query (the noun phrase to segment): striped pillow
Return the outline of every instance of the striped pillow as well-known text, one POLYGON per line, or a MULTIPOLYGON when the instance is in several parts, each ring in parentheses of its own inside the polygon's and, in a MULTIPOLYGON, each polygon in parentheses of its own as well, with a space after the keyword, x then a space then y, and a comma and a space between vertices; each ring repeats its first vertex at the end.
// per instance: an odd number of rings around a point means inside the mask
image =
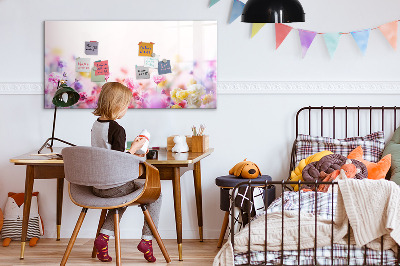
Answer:
POLYGON ((296 166, 303 159, 320 151, 327 150, 337 154, 340 154, 347 157, 350 152, 358 146, 361 146, 364 152, 364 159, 371 162, 378 162, 381 158, 385 143, 384 140, 384 135, 383 131, 378 131, 362 137, 354 137, 342 139, 335 139, 327 137, 322 137, 299 134, 296 140, 295 153, 295 160, 296 166))

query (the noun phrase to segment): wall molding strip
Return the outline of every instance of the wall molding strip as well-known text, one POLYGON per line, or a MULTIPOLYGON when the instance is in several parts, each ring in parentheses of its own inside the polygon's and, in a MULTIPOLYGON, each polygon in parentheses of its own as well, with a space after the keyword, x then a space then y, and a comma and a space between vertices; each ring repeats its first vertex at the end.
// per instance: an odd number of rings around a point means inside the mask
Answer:
MULTIPOLYGON (((221 95, 228 94, 400 94, 400 81, 314 81, 272 81, 256 82, 234 81, 219 81, 217 87, 217 93, 221 95)), ((43 83, 0 83, 0 94, 4 95, 23 94, 43 94, 43 83)))
POLYGON ((217 93, 220 94, 400 94, 400 82, 398 81, 391 82, 383 81, 325 81, 321 82, 311 81, 282 81, 260 82, 233 82, 230 81, 226 82, 218 82, 218 86, 217 93))
POLYGON ((43 94, 43 84, 41 83, 0 83, 0 94, 4 95, 11 94, 15 94, 19 95, 24 94, 43 94))

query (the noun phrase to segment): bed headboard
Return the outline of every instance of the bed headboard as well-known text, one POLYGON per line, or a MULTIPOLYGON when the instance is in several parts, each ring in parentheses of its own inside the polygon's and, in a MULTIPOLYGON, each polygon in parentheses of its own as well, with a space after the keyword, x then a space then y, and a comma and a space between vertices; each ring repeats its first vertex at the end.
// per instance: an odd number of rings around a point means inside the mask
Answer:
MULTIPOLYGON (((300 108, 296 115, 296 137, 300 134, 305 134, 317 136, 323 136, 335 138, 344 138, 365 135, 380 130, 384 132, 385 140, 389 139, 398 125, 397 117, 399 117, 396 112, 400 111, 400 107, 393 106, 389 107, 383 106, 379 107, 373 106, 366 107, 356 106, 331 106, 327 107, 321 106, 318 107, 312 106, 300 108)), ((290 172, 296 167, 295 162, 295 144, 294 142, 291 157, 290 172)))
MULTIPOLYGON (((300 133, 312 135, 311 134, 317 135, 312 131, 312 125, 319 124, 319 136, 324 136, 324 129, 326 130, 328 122, 332 127, 331 131, 333 138, 340 137, 338 138, 348 137, 349 128, 356 126, 357 130, 357 135, 351 135, 354 136, 360 136, 360 129, 364 126, 368 126, 370 134, 375 130, 381 130, 387 133, 393 132, 397 125, 397 112, 400 108, 395 106, 391 107, 375 107, 371 106, 367 107, 351 107, 347 106, 343 107, 335 107, 337 106, 326 107, 322 106, 318 107, 307 106, 309 107, 304 107, 299 110, 296 115, 296 138, 300 133), (388 121, 392 121, 393 129, 389 132, 385 130, 385 125, 388 121), (306 121, 308 132, 301 131, 301 123, 306 121), (312 113, 318 113, 320 121, 312 121, 313 115, 312 113), (344 135, 336 136, 337 130, 337 126, 344 131, 344 135), (377 124, 380 125, 380 129, 373 126, 377 124), (308 119, 304 119, 304 115, 308 115, 308 119), (368 121, 364 120, 367 116, 368 121), (355 126, 354 122, 358 122, 355 126)), ((325 137, 327 133, 325 130, 325 137)))

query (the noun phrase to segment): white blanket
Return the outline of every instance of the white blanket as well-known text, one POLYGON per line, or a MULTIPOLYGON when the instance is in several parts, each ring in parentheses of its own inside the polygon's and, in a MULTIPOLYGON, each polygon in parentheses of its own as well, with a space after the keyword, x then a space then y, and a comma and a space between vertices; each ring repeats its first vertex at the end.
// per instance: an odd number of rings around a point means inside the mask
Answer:
POLYGON ((365 180, 346 179, 338 181, 339 187, 335 220, 335 228, 340 229, 347 228, 349 220, 352 231, 352 237, 358 246, 367 245, 370 249, 380 250, 380 237, 384 236, 384 249, 393 249, 395 252, 396 243, 400 243, 400 187, 394 182, 383 179, 379 180, 363 179, 365 180))

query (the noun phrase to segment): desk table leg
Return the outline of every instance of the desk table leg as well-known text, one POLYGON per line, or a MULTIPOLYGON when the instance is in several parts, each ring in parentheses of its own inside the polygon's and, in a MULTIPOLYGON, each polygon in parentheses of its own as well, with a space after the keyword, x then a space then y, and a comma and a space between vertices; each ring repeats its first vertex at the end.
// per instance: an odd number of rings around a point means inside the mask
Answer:
POLYGON ((196 163, 195 162, 193 171, 194 181, 195 192, 196 202, 198 220, 200 242, 203 242, 203 226, 202 205, 202 200, 201 179, 201 174, 200 161, 196 163))
POLYGON ((182 222, 181 201, 181 197, 180 176, 180 169, 179 167, 175 167, 173 168, 174 174, 174 176, 172 180, 173 184, 174 205, 175 213, 176 226, 177 236, 178 249, 179 257, 179 261, 182 261, 182 222))
POLYGON ((34 180, 34 166, 28 165, 27 166, 26 171, 25 190, 24 199, 23 220, 22 224, 21 243, 21 248, 20 259, 24 259, 24 252, 25 250, 26 240, 28 228, 29 217, 31 204, 32 195, 34 180))
POLYGON ((57 222, 57 241, 60 241, 60 234, 61 224, 62 212, 63 194, 64 182, 64 178, 58 178, 57 181, 57 222))

